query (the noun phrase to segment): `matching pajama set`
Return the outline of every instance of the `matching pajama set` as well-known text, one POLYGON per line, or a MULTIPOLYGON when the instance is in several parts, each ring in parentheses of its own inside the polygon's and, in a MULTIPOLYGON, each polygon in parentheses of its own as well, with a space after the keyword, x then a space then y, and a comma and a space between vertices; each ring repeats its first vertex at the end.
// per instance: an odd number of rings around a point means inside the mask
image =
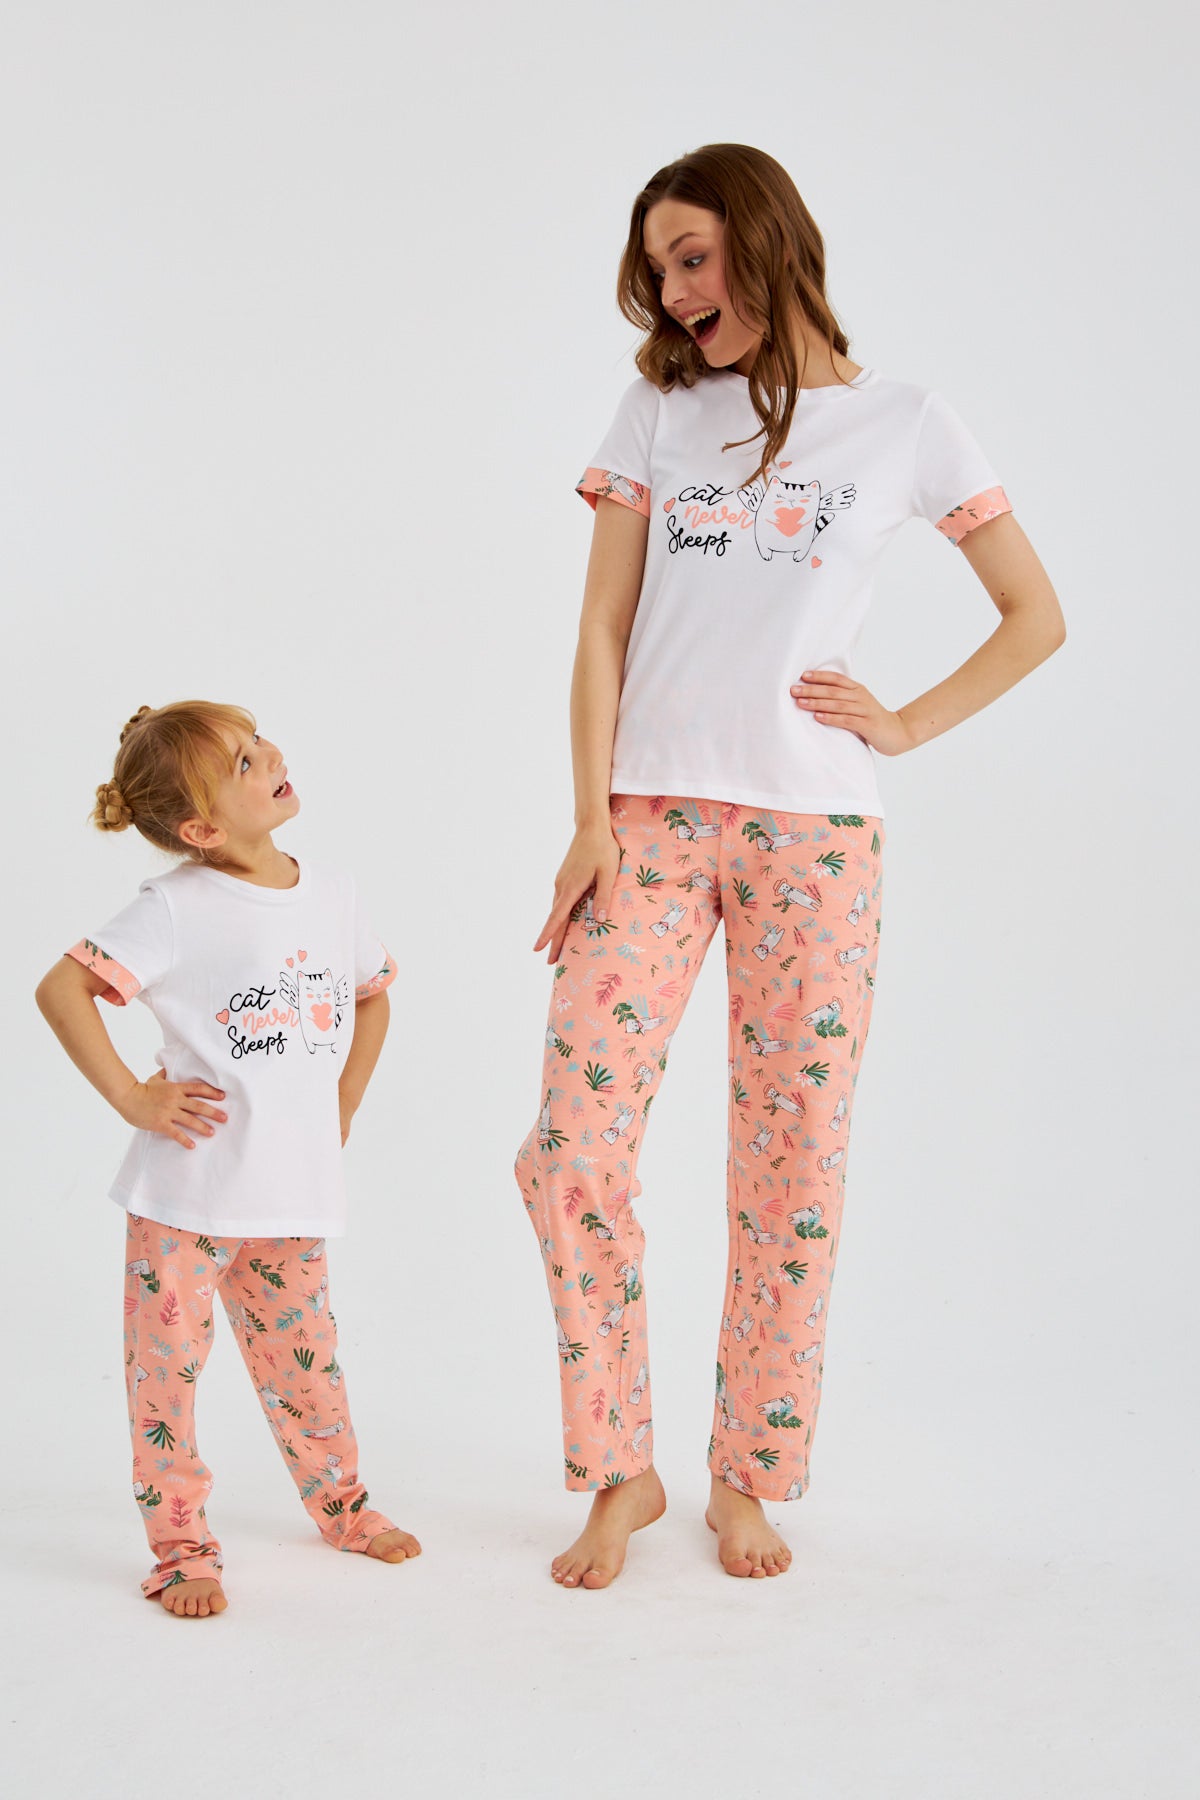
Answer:
POLYGON ((367 1505, 330 1304, 324 1240, 346 1229, 338 1082, 353 1035, 356 1002, 389 986, 395 970, 360 913, 350 877, 302 863, 293 889, 266 889, 190 862, 142 884, 136 900, 68 953, 109 982, 103 997, 120 1006, 137 997, 151 1009, 164 1035, 158 1060, 169 1082, 204 1081, 223 1091, 227 1121, 188 1149, 161 1135, 137 1131, 109 1194, 128 1212, 125 1278, 125 1364, 133 1459, 133 1488, 156 1565, 142 1585, 147 1594, 198 1576, 219 1577, 223 1557, 205 1514, 212 1478, 198 1454, 194 1422, 195 1391, 212 1342, 215 1298, 220 1297, 276 1441, 310 1515, 335 1548, 359 1552, 392 1523, 367 1505))
POLYGON ((553 979, 538 1120, 517 1155, 516 1175, 540 1242, 557 1326, 567 1488, 589 1490, 643 1473, 652 1460, 653 1435, 637 1161, 652 1103, 705 949, 723 924, 729 991, 728 1263, 708 1467, 736 1490, 765 1499, 796 1499, 805 1491, 820 1394, 824 1334, 841 1219, 853 1096, 870 1020, 880 925, 883 825, 872 750, 857 734, 817 722, 788 691, 807 670, 849 673, 881 552, 902 523, 921 515, 955 545, 976 525, 1011 509, 996 476, 969 432, 941 396, 864 369, 851 384, 801 392, 786 445, 766 474, 755 477, 759 426, 744 377, 726 369, 664 394, 643 378, 630 385, 578 489, 593 507, 604 497, 650 520, 643 582, 624 667, 611 777, 611 817, 623 855, 607 918, 597 919, 590 896, 572 914, 553 979))

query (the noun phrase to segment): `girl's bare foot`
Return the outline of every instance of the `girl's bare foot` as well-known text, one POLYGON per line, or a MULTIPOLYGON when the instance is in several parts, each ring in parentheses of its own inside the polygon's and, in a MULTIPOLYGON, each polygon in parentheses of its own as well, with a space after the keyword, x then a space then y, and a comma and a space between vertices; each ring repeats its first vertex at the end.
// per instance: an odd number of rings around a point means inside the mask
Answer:
POLYGON ((146 1597, 160 1601, 165 1610, 179 1617, 206 1617, 223 1612, 228 1606, 220 1582, 210 1578, 198 1578, 172 1584, 146 1597))
POLYGON ((566 1587, 602 1588, 610 1584, 623 1568, 628 1540, 632 1532, 656 1521, 666 1509, 665 1491, 653 1466, 641 1474, 596 1492, 587 1524, 573 1545, 552 1562, 552 1579, 566 1587))
POLYGON ((421 1554, 421 1547, 417 1539, 409 1533, 398 1528, 393 1528, 375 1536, 369 1541, 366 1552, 368 1556, 390 1563, 402 1562, 421 1554))
POLYGON ((726 1572, 734 1577, 759 1578, 786 1573, 792 1560, 791 1550, 764 1517, 760 1501, 741 1494, 713 1475, 706 1521, 718 1536, 718 1555, 726 1572))

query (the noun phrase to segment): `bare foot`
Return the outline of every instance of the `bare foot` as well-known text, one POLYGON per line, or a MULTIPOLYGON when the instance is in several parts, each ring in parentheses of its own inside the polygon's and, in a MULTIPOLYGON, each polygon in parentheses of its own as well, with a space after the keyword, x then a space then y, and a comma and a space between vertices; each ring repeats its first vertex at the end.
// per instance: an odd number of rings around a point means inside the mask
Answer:
POLYGON ((718 1536, 718 1555, 726 1572, 734 1577, 759 1578, 786 1573, 793 1557, 790 1549, 765 1518, 760 1501, 741 1494, 714 1475, 706 1521, 718 1536))
POLYGON ((666 1495, 657 1473, 652 1467, 641 1474, 596 1492, 586 1526, 572 1546, 552 1562, 552 1579, 566 1587, 602 1588, 610 1584, 623 1568, 628 1540, 632 1532, 655 1522, 666 1509, 666 1495))
POLYGON ((164 1609, 179 1617, 206 1617, 224 1612, 228 1605, 220 1583, 212 1578, 199 1578, 172 1584, 146 1597, 160 1601, 164 1609))
POLYGON ((394 1528, 377 1535, 370 1540, 366 1550, 368 1556, 390 1563, 399 1563, 421 1554, 421 1546, 414 1536, 398 1528, 394 1528))

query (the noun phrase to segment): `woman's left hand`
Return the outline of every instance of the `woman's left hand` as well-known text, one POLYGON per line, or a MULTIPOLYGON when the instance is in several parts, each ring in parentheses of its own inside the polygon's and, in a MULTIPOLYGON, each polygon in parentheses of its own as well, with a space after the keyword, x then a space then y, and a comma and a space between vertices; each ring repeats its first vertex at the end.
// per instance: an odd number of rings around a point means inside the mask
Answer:
POLYGON ((898 712, 889 711, 862 684, 839 672, 828 670, 807 671, 791 689, 797 705, 824 725, 852 732, 882 755, 893 756, 913 748, 915 741, 908 726, 898 712))

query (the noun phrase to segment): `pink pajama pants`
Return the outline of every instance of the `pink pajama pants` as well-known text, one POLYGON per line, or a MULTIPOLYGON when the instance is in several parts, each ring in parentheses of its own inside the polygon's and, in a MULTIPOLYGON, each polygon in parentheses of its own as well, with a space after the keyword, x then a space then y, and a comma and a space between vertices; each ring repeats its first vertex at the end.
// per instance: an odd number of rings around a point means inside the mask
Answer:
POLYGON ((708 1466, 729 1485, 763 1499, 795 1499, 805 1491, 820 1394, 823 1343, 842 1208, 852 1101, 870 1020, 877 954, 883 831, 878 818, 784 814, 712 801, 612 796, 612 819, 623 854, 606 921, 596 919, 590 899, 576 909, 564 940, 551 994, 539 1119, 517 1155, 516 1174, 541 1245, 558 1332, 567 1488, 590 1490, 641 1474, 651 1463, 653 1438, 643 1273, 644 1235, 632 1208, 638 1154, 672 1041, 708 943, 723 920, 729 984, 728 1265, 708 1466))
POLYGON ((214 1296, 219 1293, 271 1430, 311 1517, 328 1543, 341 1550, 364 1551, 374 1535, 392 1528, 389 1519, 367 1508, 367 1492, 357 1477, 358 1456, 329 1304, 324 1240, 300 1238, 258 1239, 210 1238, 128 1215, 125 1288, 125 1365, 133 1455, 134 1490, 156 1566, 142 1585, 145 1594, 200 1576, 219 1578, 223 1557, 205 1515, 212 1479, 196 1448, 194 1409, 196 1387, 212 1344, 214 1296))

